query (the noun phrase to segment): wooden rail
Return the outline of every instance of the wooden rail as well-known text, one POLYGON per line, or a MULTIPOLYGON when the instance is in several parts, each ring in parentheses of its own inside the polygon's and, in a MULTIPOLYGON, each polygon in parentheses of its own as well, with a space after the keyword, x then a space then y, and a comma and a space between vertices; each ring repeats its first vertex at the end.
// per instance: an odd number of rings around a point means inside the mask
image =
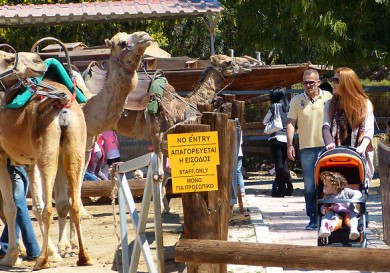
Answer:
POLYGON ((275 267, 315 270, 353 270, 366 271, 387 272, 390 268, 390 250, 386 249, 363 248, 348 248, 304 246, 279 244, 270 244, 233 242, 214 240, 206 240, 184 239, 176 243, 175 252, 175 262, 182 262, 200 264, 237 264, 254 266, 275 267))

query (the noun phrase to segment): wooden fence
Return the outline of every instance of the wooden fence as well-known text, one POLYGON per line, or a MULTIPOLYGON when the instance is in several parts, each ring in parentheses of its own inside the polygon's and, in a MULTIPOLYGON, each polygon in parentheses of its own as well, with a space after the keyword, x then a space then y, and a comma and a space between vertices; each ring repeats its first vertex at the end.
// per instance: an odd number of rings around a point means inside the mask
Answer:
POLYGON ((380 182, 381 194, 382 212, 383 228, 383 233, 384 241, 390 246, 390 148, 389 143, 380 142, 378 145, 379 165, 379 173, 381 184, 380 182))

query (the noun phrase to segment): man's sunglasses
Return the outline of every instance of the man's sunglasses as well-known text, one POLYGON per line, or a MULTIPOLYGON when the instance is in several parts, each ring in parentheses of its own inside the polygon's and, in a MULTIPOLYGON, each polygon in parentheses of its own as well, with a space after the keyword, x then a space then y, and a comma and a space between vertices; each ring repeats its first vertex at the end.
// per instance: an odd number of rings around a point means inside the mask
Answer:
POLYGON ((302 84, 305 85, 312 85, 316 83, 316 81, 303 81, 302 84))

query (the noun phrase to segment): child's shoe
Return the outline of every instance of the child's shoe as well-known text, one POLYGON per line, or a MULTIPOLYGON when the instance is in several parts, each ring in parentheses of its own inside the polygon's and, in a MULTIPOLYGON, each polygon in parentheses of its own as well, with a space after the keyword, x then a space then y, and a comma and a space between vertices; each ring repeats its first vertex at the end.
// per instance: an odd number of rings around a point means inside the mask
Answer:
POLYGON ((321 238, 325 238, 330 236, 331 232, 325 227, 321 227, 319 233, 318 237, 319 236, 321 238))
POLYGON ((352 240, 356 240, 360 237, 360 233, 356 230, 351 230, 349 235, 349 239, 352 240))

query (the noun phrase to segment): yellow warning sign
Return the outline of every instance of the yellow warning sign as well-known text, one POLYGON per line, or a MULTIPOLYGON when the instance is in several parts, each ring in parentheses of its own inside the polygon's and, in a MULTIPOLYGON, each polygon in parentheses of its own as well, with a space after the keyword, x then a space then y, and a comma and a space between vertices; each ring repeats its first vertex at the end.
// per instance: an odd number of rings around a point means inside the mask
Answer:
POLYGON ((173 193, 177 193, 201 191, 207 191, 218 190, 217 171, 216 167, 220 162, 219 158, 218 135, 216 131, 210 132, 185 133, 181 134, 168 134, 168 153, 172 176, 172 187, 173 193))
POLYGON ((168 134, 168 156, 170 160, 171 165, 181 164, 185 164, 192 165, 199 164, 203 166, 212 165, 219 165, 219 159, 218 136, 216 131, 210 132, 187 133, 179 134, 168 134))
POLYGON ((172 189, 173 193, 197 192, 206 191, 211 191, 218 190, 217 166, 210 166, 206 168, 172 168, 172 189))

